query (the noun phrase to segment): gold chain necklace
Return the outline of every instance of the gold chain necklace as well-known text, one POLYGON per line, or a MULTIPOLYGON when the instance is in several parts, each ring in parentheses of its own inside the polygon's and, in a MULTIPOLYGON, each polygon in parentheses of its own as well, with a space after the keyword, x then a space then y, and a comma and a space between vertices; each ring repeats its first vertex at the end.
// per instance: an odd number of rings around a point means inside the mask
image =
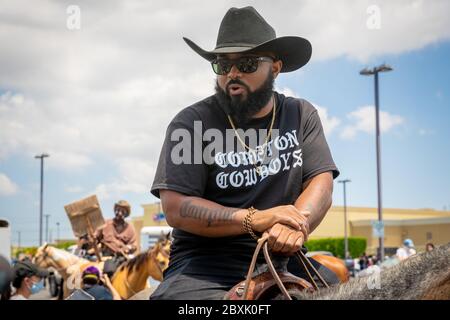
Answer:
MULTIPOLYGON (((230 115, 227 115, 229 121, 231 126, 233 129, 236 136, 244 149, 246 149, 249 151, 254 151, 256 157, 256 154, 257 150, 251 148, 243 141, 239 135, 232 119, 230 115)), ((268 142, 271 136, 273 127, 275 121, 276 109, 276 101, 274 97, 275 96, 272 96, 273 104, 273 111, 272 118, 268 134, 263 145, 267 145, 268 142)), ((264 155, 260 165, 253 164, 258 175, 261 175, 261 166, 264 162, 267 152, 264 152, 264 155)))

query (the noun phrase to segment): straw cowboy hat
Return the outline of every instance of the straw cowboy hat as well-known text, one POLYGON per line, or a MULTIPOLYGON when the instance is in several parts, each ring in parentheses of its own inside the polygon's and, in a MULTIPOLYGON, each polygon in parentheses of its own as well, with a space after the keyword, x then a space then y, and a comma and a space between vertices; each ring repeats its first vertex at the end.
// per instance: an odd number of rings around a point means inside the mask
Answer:
POLYGON ((275 54, 278 59, 282 60, 283 64, 281 72, 290 72, 298 69, 305 65, 310 59, 312 51, 310 42, 306 39, 295 36, 276 37, 275 31, 253 7, 248 6, 243 8, 231 8, 225 15, 221 23, 219 30, 215 50, 208 51, 201 48, 191 40, 184 37, 184 41, 197 53, 208 61, 212 61, 216 58, 218 54, 238 53, 271 52, 275 54))
POLYGON ((114 205, 114 210, 118 207, 119 207, 123 208, 127 210, 127 216, 129 216, 131 212, 131 208, 130 204, 126 201, 125 200, 121 200, 117 202, 114 205))

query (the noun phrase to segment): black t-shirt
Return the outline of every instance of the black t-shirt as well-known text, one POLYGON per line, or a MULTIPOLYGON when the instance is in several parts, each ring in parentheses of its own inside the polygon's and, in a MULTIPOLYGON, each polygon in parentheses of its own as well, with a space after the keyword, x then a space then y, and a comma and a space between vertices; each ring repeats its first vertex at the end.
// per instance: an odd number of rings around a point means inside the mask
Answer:
MULTIPOLYGON (((275 93, 276 111, 273 134, 267 142, 265 138, 272 121, 272 112, 262 118, 253 119, 238 132, 246 144, 256 151, 249 151, 243 148, 230 124, 229 120, 214 95, 186 108, 176 115, 168 127, 151 192, 158 197, 161 189, 173 190, 191 196, 195 196, 207 199, 228 207, 265 209, 281 205, 293 204, 302 192, 302 183, 320 173, 331 171, 335 179, 339 174, 331 155, 317 111, 309 102, 275 93), (264 129, 263 134, 258 136, 259 141, 251 140, 252 129, 264 129), (261 175, 257 174, 256 169, 262 162, 261 175), (223 134, 224 139, 214 139, 219 132, 223 134)), ((239 255, 246 259, 251 257, 256 245, 255 241, 248 235, 219 238, 201 237, 176 228, 173 233, 174 240, 171 250, 171 265, 177 265, 183 258, 203 256, 211 257, 217 254, 234 256, 239 255)))

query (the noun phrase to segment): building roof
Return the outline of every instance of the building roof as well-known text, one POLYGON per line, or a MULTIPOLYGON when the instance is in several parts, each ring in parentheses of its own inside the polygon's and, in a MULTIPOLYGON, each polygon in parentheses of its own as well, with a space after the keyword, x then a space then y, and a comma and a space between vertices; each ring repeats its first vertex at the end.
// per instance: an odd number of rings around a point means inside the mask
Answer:
MULTIPOLYGON (((446 224, 450 224, 450 217, 441 217, 437 218, 433 218, 413 219, 384 219, 384 226, 406 226, 423 225, 446 224)), ((352 226, 371 226, 374 219, 370 220, 356 220, 350 221, 352 226)))

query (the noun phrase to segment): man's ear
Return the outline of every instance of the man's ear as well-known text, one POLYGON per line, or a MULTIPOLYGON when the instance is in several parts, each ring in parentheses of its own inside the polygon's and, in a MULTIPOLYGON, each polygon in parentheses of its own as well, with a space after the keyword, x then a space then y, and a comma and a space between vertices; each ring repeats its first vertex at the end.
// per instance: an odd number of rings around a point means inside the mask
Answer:
POLYGON ((24 281, 28 288, 29 287, 32 285, 32 281, 31 277, 25 277, 23 281, 24 281))
POLYGON ((276 79, 278 75, 281 71, 283 64, 282 60, 277 60, 273 62, 272 67, 272 71, 274 79, 276 79))

